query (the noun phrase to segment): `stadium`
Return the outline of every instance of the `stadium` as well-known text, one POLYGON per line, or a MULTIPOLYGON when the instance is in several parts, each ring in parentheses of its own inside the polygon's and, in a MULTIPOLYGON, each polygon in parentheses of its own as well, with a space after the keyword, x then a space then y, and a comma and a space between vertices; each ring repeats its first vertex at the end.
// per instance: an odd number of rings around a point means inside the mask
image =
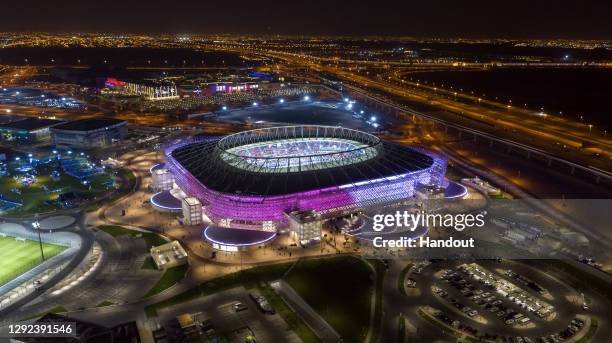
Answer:
MULTIPOLYGON (((371 134, 347 128, 309 125, 305 126, 288 126, 256 129, 213 139, 193 139, 172 144, 165 149, 165 167, 173 176, 175 184, 186 194, 199 200, 205 213, 214 224, 203 233, 208 241, 220 243, 215 234, 227 239, 228 231, 254 230, 259 244, 267 239, 260 234, 268 231, 270 240, 279 231, 290 227, 295 213, 308 214, 299 218, 314 217, 319 222, 348 215, 363 209, 397 203, 413 197, 419 184, 445 188, 446 159, 433 153, 384 141, 371 134)), ((250 244, 233 240, 232 245, 250 244)))

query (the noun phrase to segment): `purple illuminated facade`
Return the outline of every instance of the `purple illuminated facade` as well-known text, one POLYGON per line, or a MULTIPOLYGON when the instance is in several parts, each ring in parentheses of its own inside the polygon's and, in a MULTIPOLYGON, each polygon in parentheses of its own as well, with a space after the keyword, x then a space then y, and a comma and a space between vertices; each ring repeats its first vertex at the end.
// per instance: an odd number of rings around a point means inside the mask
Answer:
POLYGON ((296 126, 253 130, 207 142, 193 140, 180 142, 170 146, 165 150, 166 166, 174 175, 176 184, 187 194, 198 198, 203 203, 206 214, 216 223, 235 228, 273 231, 287 224, 284 212, 298 210, 313 210, 325 217, 335 217, 361 209, 395 203, 411 198, 418 183, 445 186, 446 159, 431 152, 393 145, 366 133, 348 129, 317 126, 296 126), (204 156, 210 160, 198 162, 204 156), (299 154, 304 149, 309 153, 299 154))

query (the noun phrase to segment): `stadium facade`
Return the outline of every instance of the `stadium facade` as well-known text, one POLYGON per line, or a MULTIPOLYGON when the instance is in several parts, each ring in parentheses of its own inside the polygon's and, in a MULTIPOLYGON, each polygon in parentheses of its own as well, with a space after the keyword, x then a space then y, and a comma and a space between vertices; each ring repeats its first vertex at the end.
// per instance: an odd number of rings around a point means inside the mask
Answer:
POLYGON ((199 199, 207 216, 219 227, 275 232, 288 225, 288 213, 296 211, 309 211, 324 219, 342 216, 367 208, 397 203, 412 198, 418 185, 446 186, 445 174, 447 165, 446 159, 432 152, 390 143, 368 133, 340 127, 314 126, 286 126, 251 130, 219 138, 193 139, 172 144, 165 149, 166 167, 174 176, 175 183, 188 195, 199 199))

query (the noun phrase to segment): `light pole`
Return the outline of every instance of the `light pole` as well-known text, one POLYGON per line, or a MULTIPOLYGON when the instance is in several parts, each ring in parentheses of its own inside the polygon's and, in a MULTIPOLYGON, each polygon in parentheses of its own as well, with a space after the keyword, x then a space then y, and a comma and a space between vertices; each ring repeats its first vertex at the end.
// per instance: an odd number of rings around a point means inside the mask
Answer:
MULTIPOLYGON (((40 229, 41 226, 38 220, 36 219, 32 224, 33 228, 37 230, 39 243, 40 250, 42 261, 45 261, 45 258, 42 243, 40 229)), ((36 217, 37 219, 37 216, 36 217)))

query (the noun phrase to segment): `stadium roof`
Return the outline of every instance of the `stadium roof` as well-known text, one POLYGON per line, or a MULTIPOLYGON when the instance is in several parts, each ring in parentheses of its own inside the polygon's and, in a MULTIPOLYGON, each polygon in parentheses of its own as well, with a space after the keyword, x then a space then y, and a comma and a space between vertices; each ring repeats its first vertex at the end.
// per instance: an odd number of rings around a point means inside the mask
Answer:
POLYGON ((31 118, 27 118, 27 119, 15 121, 8 123, 2 124, 0 127, 5 128, 19 130, 26 130, 31 131, 39 129, 56 125, 61 123, 64 121, 49 119, 31 118))
POLYGON ((383 141, 383 149, 376 157, 363 162, 324 169, 285 173, 256 173, 237 168, 222 160, 215 148, 218 140, 208 140, 179 147, 171 152, 171 156, 206 187, 212 190, 227 194, 265 196, 290 194, 384 178, 421 170, 431 167, 434 163, 434 158, 414 149, 383 141))
POLYGON ((119 124, 127 122, 119 119, 107 118, 95 118, 93 119, 84 119, 68 122, 58 125, 53 128, 56 130, 81 131, 92 131, 119 124))

